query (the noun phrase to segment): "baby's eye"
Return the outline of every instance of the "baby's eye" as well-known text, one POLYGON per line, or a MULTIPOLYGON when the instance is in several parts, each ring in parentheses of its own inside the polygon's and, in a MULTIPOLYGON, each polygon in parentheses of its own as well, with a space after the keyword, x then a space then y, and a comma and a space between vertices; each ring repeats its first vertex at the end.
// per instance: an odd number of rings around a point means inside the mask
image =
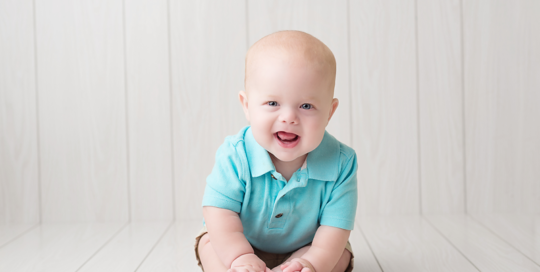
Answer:
POLYGON ((312 105, 310 104, 306 103, 302 105, 302 109, 304 109, 308 110, 312 108, 312 105))
POLYGON ((270 106, 277 106, 277 102, 275 101, 271 101, 267 102, 270 106))

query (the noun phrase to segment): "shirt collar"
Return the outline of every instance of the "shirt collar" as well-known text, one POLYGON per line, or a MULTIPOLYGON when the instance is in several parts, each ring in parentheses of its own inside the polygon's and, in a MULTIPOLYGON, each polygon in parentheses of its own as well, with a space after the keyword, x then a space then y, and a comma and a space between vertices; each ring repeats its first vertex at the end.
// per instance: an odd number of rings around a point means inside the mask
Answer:
MULTIPOLYGON (((309 153, 306 160, 302 166, 301 169, 307 168, 308 178, 326 181, 336 181, 339 173, 339 162, 340 148, 338 140, 326 131, 325 130, 324 136, 318 147, 309 153)), ((244 138, 247 157, 252 177, 258 177, 270 171, 276 171, 275 167, 269 155, 268 151, 258 144, 254 138, 252 133, 251 126, 246 131, 244 138)))

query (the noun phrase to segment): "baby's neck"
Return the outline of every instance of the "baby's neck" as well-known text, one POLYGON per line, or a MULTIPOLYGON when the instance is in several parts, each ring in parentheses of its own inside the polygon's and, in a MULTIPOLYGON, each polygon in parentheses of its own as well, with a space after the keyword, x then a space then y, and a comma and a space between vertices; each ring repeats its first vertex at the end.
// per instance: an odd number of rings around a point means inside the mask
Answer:
POLYGON ((303 164, 306 159, 308 154, 306 154, 294 160, 289 162, 285 162, 280 160, 276 158, 273 154, 269 153, 270 156, 275 167, 277 172, 279 172, 288 182, 292 176, 303 164))

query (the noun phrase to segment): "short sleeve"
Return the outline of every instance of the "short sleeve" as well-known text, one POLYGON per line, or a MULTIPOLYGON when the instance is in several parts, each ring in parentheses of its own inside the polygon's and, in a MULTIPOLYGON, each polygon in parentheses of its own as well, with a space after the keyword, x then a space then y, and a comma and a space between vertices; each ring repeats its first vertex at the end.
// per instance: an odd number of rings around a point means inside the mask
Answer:
POLYGON ((357 170, 358 168, 356 154, 354 154, 348 161, 345 166, 334 186, 330 198, 326 204, 322 209, 320 224, 336 227, 348 230, 353 230, 357 204, 357 170))
POLYGON ((215 163, 211 173, 206 180, 206 185, 203 198, 202 206, 212 206, 231 210, 240 214, 241 206, 245 192, 245 182, 243 179, 243 174, 242 159, 238 153, 236 147, 228 137, 225 141, 217 150, 215 158, 215 163))

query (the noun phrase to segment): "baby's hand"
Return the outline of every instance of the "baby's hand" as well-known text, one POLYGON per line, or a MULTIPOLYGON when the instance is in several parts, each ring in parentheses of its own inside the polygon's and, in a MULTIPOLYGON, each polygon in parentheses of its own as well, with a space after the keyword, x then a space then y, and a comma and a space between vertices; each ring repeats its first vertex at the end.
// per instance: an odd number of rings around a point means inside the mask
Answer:
POLYGON ((232 262, 231 267, 227 272, 273 272, 268 268, 267 268, 265 263, 253 253, 249 253, 251 254, 246 254, 242 255, 237 258, 232 262))
POLYGON ((288 262, 287 262, 280 267, 283 271, 284 272, 316 272, 311 263, 308 261, 304 259, 300 258, 295 258, 288 262))

